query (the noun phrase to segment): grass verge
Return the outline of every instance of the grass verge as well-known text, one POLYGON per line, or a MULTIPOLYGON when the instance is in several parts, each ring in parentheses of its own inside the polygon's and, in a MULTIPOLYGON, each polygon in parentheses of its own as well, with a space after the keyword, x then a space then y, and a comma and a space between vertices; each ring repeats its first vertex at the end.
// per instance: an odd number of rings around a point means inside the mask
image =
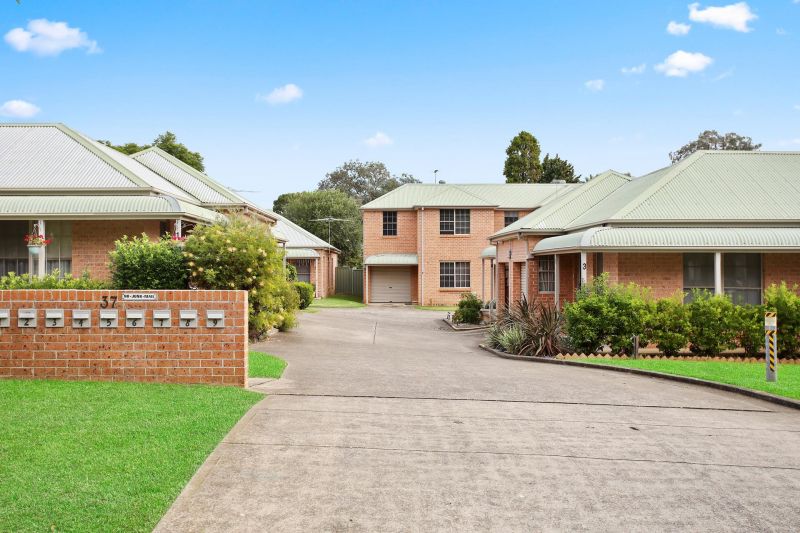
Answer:
POLYGON ((286 361, 270 354, 252 351, 249 354, 248 377, 255 378, 280 378, 287 365, 286 361))
POLYGON ((0 380, 0 531, 151 531, 197 469, 235 423, 264 396, 235 387, 29 380, 0 380))
POLYGON ((457 306, 431 306, 415 305, 414 308, 418 310, 435 311, 446 311, 444 312, 450 311, 452 312, 458 310, 457 306))
POLYGON ((637 360, 619 360, 594 358, 576 360, 601 365, 621 366, 655 371, 665 373, 685 376, 732 385, 755 390, 763 391, 780 396, 796 399, 800 399, 800 365, 779 365, 777 382, 769 383, 765 381, 765 365, 761 363, 745 363, 706 361, 637 360))
POLYGON ((358 296, 343 295, 336 295, 320 299, 315 299, 308 309, 333 308, 358 308, 365 307, 365 305, 358 296))

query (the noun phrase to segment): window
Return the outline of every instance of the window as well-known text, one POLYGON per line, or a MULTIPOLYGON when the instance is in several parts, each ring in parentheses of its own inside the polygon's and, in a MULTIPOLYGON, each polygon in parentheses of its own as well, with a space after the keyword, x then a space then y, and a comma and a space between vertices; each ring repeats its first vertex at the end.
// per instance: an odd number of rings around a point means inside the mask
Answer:
POLYGON ((53 241, 47 246, 46 255, 46 272, 50 275, 54 270, 58 270, 60 278, 65 275, 71 273, 72 237, 72 226, 70 221, 48 221, 45 223, 46 235, 53 241))
POLYGON ((723 277, 724 293, 729 296, 736 305, 752 304, 760 304, 762 297, 762 274, 761 255, 756 253, 727 253, 722 256, 723 264, 723 277))
POLYGON ((555 255, 537 256, 538 270, 538 292, 555 292, 555 255))
POLYGON ((397 211, 383 211, 383 236, 397 236, 397 211))
POLYGON ((24 241, 24 236, 30 232, 29 222, 25 221, 0 221, 0 275, 5 275, 11 272, 18 274, 22 274, 27 273, 29 264, 27 247, 24 241))
POLYGON ((602 252, 594 253, 593 270, 593 277, 597 277, 603 274, 604 270, 604 266, 603 261, 604 257, 602 252))
POLYGON ((470 288, 470 262, 440 262, 440 288, 470 288))
POLYGON ((688 304, 691 300, 691 293, 693 289, 700 289, 710 291, 712 294, 715 290, 714 269, 714 253, 683 253, 683 279, 684 301, 688 304))
POLYGON ((311 278, 310 274, 311 270, 311 259, 300 259, 294 261, 293 264, 295 265, 297 272, 297 281, 311 283, 311 278))
POLYGON ((515 222, 519 219, 519 212, 517 211, 505 211, 504 214, 504 226, 507 226, 515 222))
POLYGON ((440 234, 470 234, 470 211, 467 209, 440 209, 440 234))
POLYGON ((527 262, 521 263, 520 275, 520 279, 521 297, 528 298, 528 266, 527 262))

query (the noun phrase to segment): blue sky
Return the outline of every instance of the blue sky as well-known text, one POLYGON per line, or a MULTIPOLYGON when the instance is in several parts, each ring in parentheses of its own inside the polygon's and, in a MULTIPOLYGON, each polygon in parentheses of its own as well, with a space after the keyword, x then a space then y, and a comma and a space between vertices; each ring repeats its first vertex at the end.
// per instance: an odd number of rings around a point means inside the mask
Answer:
POLYGON ((205 157, 208 173, 233 188, 260 191, 246 195, 266 208, 282 192, 313 189, 324 174, 350 158, 384 161, 393 173, 408 172, 429 183, 434 169, 448 182, 500 182, 506 144, 522 128, 537 136, 544 152, 560 153, 584 175, 612 168, 637 175, 668 164, 667 154, 706 129, 742 132, 772 150, 800 150, 800 0, 753 0, 746 3, 667 1, 436 2, 362 1, 281 2, 226 0, 108 2, 86 1, 4 0, 0 9, 0 112, 2 121, 63 122, 95 138, 145 143, 168 128, 205 157))

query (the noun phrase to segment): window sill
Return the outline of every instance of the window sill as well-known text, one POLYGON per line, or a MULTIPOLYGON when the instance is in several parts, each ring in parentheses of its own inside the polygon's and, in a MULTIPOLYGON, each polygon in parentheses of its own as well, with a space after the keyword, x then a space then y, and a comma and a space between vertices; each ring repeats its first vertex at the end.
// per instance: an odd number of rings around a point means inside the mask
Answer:
POLYGON ((471 234, 439 234, 440 237, 445 238, 466 238, 471 236, 471 234))
POLYGON ((439 290, 441 292, 461 292, 470 291, 472 287, 468 287, 452 288, 450 287, 446 288, 440 287, 439 290))

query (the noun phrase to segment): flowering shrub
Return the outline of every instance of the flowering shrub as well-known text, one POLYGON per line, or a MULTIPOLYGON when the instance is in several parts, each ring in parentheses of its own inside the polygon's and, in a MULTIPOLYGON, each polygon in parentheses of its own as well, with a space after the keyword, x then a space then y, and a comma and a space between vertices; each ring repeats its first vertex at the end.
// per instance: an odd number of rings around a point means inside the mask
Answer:
POLYGON ((299 306, 299 295, 286 279, 281 254, 276 242, 265 225, 240 217, 232 217, 229 221, 207 226, 197 226, 184 242, 183 253, 189 275, 189 285, 203 289, 236 289, 249 291, 249 327, 251 337, 260 338, 272 327, 286 329, 295 326, 295 313, 299 306))
POLYGON ((17 275, 12 272, 7 275, 0 277, 0 290, 29 289, 100 289, 107 288, 107 284, 101 281, 91 279, 88 273, 84 273, 79 277, 73 277, 70 273, 61 277, 58 271, 54 269, 53 273, 40 278, 27 274, 17 275))
POLYGON ((153 290, 186 289, 187 275, 181 248, 168 238, 163 238, 156 241, 150 241, 146 233, 141 236, 130 238, 126 236, 115 242, 115 249, 110 252, 110 269, 113 289, 153 290))

